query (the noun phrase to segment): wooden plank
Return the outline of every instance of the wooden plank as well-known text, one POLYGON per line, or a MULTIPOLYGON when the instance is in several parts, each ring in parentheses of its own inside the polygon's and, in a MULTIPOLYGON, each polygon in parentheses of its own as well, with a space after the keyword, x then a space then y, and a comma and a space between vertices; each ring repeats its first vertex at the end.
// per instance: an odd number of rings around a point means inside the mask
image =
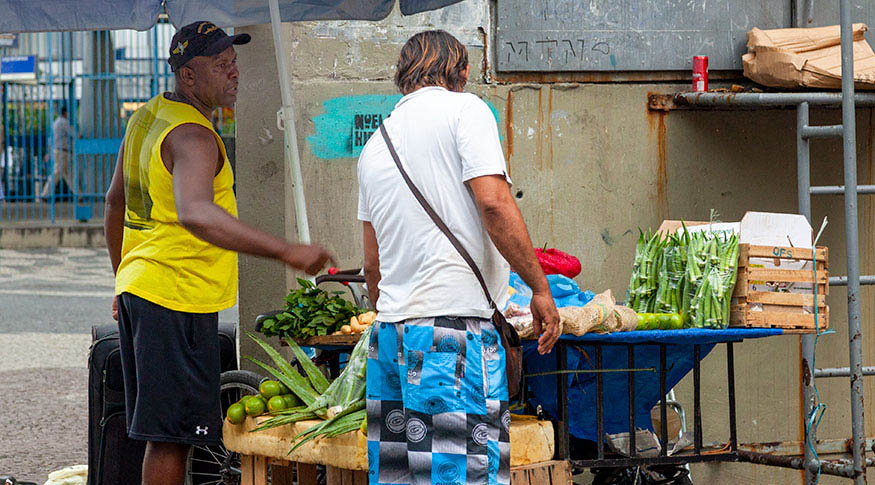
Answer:
MULTIPOLYGON (((758 328, 785 328, 808 329, 815 332, 815 319, 813 314, 799 314, 779 312, 762 312, 748 311, 744 322, 744 326, 758 328)), ((829 316, 827 307, 824 312, 818 314, 818 327, 822 330, 829 328, 829 316)))
POLYGON ((571 471, 569 462, 562 460, 553 460, 516 467, 512 467, 510 471, 510 483, 513 485, 566 485, 571 484, 571 471))
POLYGON ((297 470, 298 485, 318 485, 317 474, 317 466, 314 464, 299 463, 296 464, 297 470))
POLYGON ((513 485, 523 485, 527 484, 527 475, 525 470, 517 470, 512 468, 510 474, 511 472, 510 479, 510 483, 513 485))
POLYGON ((241 455, 241 485, 253 485, 255 481, 254 476, 255 471, 254 468, 254 456, 248 455, 241 455))
POLYGON ((336 467, 330 466, 326 466, 326 481, 327 485, 341 485, 342 481, 342 470, 336 467))
MULTIPOLYGON (((778 246, 761 246, 757 245, 739 244, 739 256, 746 255, 745 261, 749 257, 764 258, 771 258, 789 260, 803 260, 812 261, 813 250, 809 248, 798 248, 778 246)), ((827 261, 827 247, 819 246, 816 251, 816 255, 817 261, 827 261)))
POLYGON ((253 485, 269 485, 268 477, 269 471, 268 458, 263 456, 255 456, 253 462, 254 462, 253 485))
POLYGON ((334 336, 330 335, 313 337, 302 341, 298 341, 299 344, 303 346, 326 345, 351 346, 355 346, 361 336, 361 332, 356 334, 338 335, 334 336))
POLYGON ((294 464, 283 460, 270 459, 271 485, 295 485, 294 474, 294 464))
POLYGON ((539 484, 552 485, 550 481, 550 474, 547 466, 541 466, 535 468, 531 470, 530 475, 530 480, 532 484, 539 484))
POLYGON ((353 480, 352 485, 368 485, 368 472, 359 470, 353 470, 353 480))
POLYGON ((740 270, 737 274, 735 288, 734 286, 732 297, 745 297, 749 289, 748 278, 747 272, 740 270))
MULTIPOLYGON (((750 292, 747 297, 747 303, 757 303, 788 306, 813 306, 814 298, 814 294, 796 293, 762 292, 750 292)), ((826 305, 826 296, 821 293, 818 296, 818 306, 822 307, 826 305)))
MULTIPOLYGON (((766 269, 767 268, 749 268, 747 276, 748 280, 757 281, 782 282, 814 282, 814 271, 798 270, 766 269)), ((828 283, 828 273, 817 272, 817 283, 828 283)))
POLYGON ((552 485, 568 485, 572 483, 572 479, 570 463, 566 461, 560 461, 562 462, 555 463, 550 466, 551 481, 552 485))

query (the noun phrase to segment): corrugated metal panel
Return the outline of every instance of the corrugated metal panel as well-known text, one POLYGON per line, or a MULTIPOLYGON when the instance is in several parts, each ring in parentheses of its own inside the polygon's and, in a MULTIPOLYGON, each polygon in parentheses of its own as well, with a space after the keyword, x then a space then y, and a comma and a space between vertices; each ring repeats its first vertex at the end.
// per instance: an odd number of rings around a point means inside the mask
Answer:
POLYGON ((708 55, 711 69, 741 69, 741 56, 745 51, 746 32, 753 27, 767 29, 791 26, 791 0, 502 0, 497 3, 496 50, 497 70, 502 71, 607 71, 690 70, 693 55, 708 55))
MULTIPOLYGON (((834 1, 825 1, 801 0, 801 10, 804 17, 800 26, 805 27, 816 27, 834 25, 839 25, 839 3, 834 1), (808 22, 809 17, 813 22, 808 22), (813 12, 810 10, 813 5, 813 12)), ((871 0, 856 0, 851 2, 853 6, 852 19, 854 23, 861 22, 866 23, 870 29, 875 28, 875 3, 871 0)), ((867 37, 871 44, 873 42, 869 34, 867 37)))

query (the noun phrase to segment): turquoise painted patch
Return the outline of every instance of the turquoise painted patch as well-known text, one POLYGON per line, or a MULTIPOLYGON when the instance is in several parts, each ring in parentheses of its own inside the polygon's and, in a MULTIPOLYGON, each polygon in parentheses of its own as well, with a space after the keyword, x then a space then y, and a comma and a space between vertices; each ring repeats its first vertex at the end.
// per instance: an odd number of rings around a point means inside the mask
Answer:
MULTIPOLYGON (((378 129, 382 120, 389 116, 395 105, 402 98, 400 94, 394 95, 358 95, 333 98, 323 102, 323 113, 313 118, 316 133, 306 138, 315 157, 322 159, 356 158, 373 132, 378 129)), ((484 100, 490 108, 497 122, 499 122, 498 112, 488 100, 484 100)))

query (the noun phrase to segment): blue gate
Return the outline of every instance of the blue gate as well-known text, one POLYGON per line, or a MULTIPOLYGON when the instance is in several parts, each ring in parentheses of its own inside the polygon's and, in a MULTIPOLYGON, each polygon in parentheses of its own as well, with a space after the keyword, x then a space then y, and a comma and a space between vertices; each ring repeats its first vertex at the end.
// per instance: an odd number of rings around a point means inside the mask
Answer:
MULTIPOLYGON (((166 60, 174 28, 163 20, 150 30, 141 32, 131 30, 24 34, 0 39, 0 122, 0 223, 36 221, 40 222, 83 221, 102 217, 104 195, 108 187, 127 120, 136 109, 157 93, 172 89, 173 77, 166 60)), ((218 129, 233 132, 233 111, 221 110, 214 115, 218 129)))

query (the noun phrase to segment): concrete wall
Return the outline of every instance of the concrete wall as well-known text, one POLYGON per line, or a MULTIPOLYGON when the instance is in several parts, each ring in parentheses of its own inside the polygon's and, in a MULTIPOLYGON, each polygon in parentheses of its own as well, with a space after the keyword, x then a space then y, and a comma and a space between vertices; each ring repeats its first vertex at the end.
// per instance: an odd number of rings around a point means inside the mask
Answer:
MULTIPOLYGON (((651 82, 589 83, 530 82, 533 78, 497 76, 488 69, 489 7, 485 1, 468 1, 441 11, 401 18, 397 11, 383 23, 327 22, 287 25, 285 53, 291 60, 298 130, 312 239, 334 250, 344 268, 362 264, 360 226, 356 219, 356 161, 354 157, 327 158, 319 141, 337 99, 348 102, 353 96, 398 94, 390 80, 400 46, 409 35, 426 28, 443 27, 468 44, 473 73, 467 90, 483 97, 495 108, 516 194, 536 246, 545 244, 566 250, 581 258, 584 271, 577 279, 581 287, 625 293, 638 228, 656 227, 663 218, 704 219, 715 208, 724 220, 739 220, 746 210, 796 212, 795 111, 787 110, 650 113, 646 108, 647 93, 685 90, 688 85, 651 82)), ((294 239, 294 216, 289 199, 288 169, 282 163, 282 133, 275 128, 275 113, 280 104, 273 48, 267 26, 252 27, 253 43, 239 48, 242 81, 238 105, 237 163, 240 217, 258 226, 294 239)), ((735 346, 740 441, 802 440, 799 386, 799 337, 785 336, 735 346)), ((246 327, 258 313, 281 306, 291 277, 274 264, 241 257, 240 306, 241 326, 246 327)), ((703 362, 705 441, 727 440, 725 351, 718 347, 703 362)), ((695 482, 736 483, 801 483, 800 472, 740 464, 694 466, 695 482)), ((848 380, 833 378, 819 383, 821 395, 829 407, 820 429, 820 438, 847 438, 850 434, 848 380)), ((846 296, 842 288, 833 288, 829 297, 836 334, 820 338, 816 366, 847 366, 846 296)), ((813 218, 818 223, 828 213, 831 221, 822 241, 830 246, 832 274, 844 274, 843 209, 840 197, 813 201, 813 218)), ((812 181, 825 184, 841 183, 841 144, 835 140, 814 142, 812 181)), ((859 183, 873 183, 872 113, 858 112, 859 183)), ((875 223, 871 199, 863 198, 860 205, 862 274, 871 273, 875 240, 870 229, 875 223)), ((692 419, 691 379, 676 388, 692 419)), ((839 122, 838 112, 813 111, 815 122, 839 122)), ((871 362, 874 333, 865 334, 866 362, 871 362)), ((872 294, 864 289, 864 315, 872 315, 872 294)), ((873 386, 866 380, 866 403, 873 403, 873 386)), ((353 126, 340 123, 334 129, 347 133, 353 126)))

